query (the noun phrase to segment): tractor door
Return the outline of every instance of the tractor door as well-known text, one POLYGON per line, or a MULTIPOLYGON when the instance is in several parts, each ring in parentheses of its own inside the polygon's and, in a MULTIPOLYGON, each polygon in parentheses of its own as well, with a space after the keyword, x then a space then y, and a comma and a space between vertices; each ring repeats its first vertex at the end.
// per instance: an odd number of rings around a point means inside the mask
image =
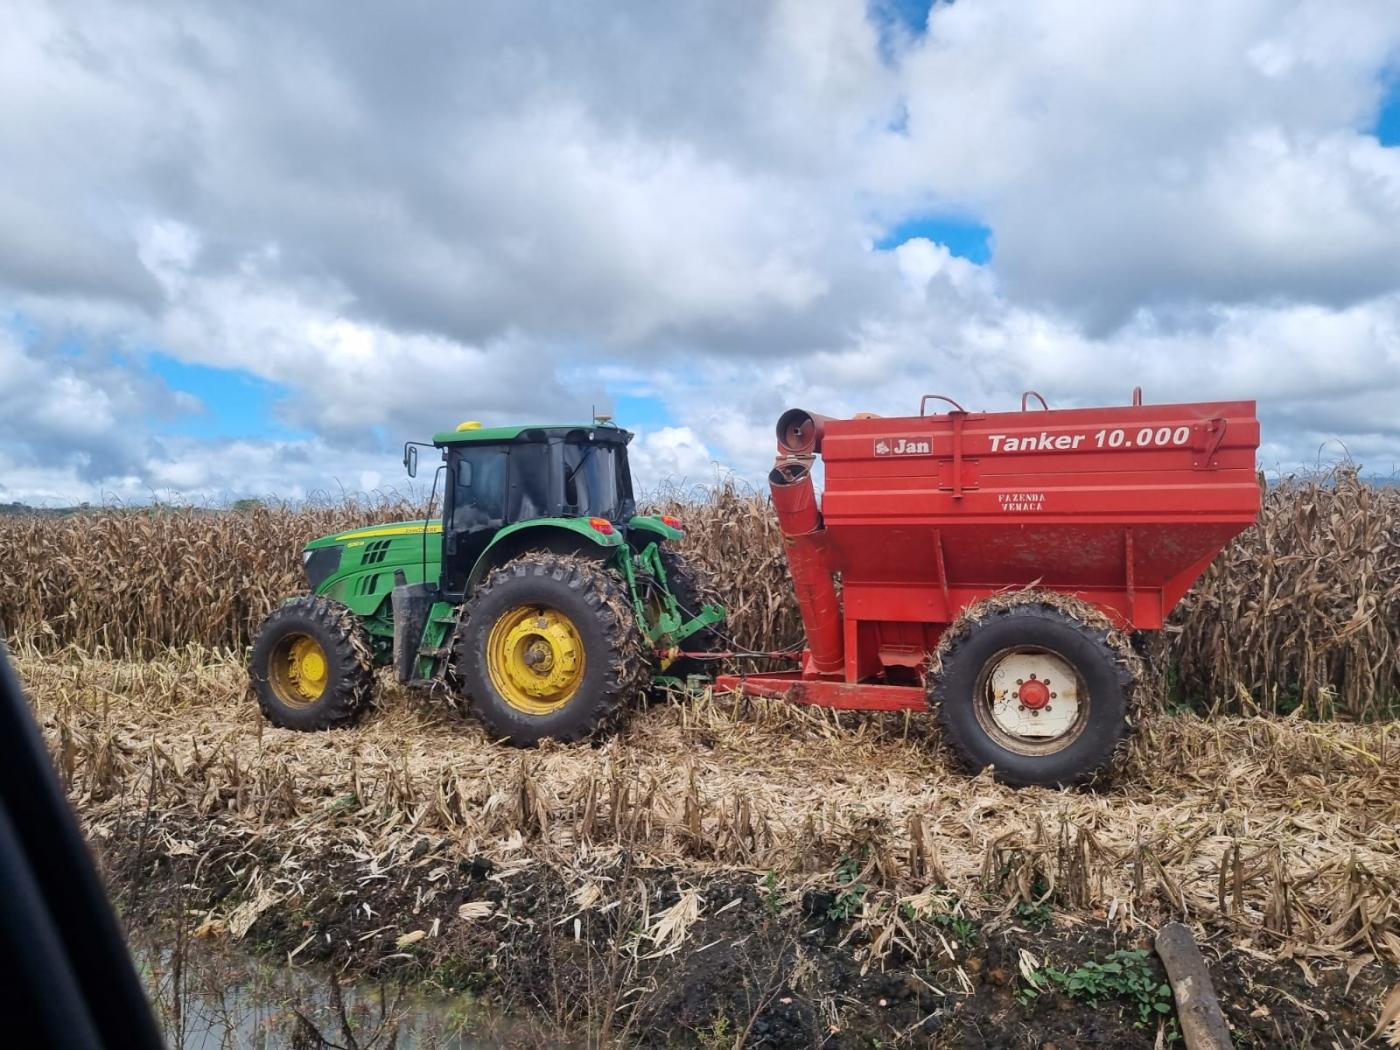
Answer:
POLYGON ((506 500, 508 469, 507 447, 503 445, 464 445, 449 450, 444 503, 442 574, 442 590, 445 596, 462 596, 471 571, 478 558, 506 521, 506 500))

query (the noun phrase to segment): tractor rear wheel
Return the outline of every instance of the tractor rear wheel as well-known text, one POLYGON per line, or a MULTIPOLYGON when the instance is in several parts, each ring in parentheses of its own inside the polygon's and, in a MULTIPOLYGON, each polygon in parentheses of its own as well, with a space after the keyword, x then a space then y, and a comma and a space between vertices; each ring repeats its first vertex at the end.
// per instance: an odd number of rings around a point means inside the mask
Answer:
POLYGON ((990 610, 986 616, 952 628, 957 631, 943 654, 940 673, 932 679, 930 694, 944 738, 962 762, 975 773, 991 765, 998 779, 1014 786, 1065 786, 1091 781, 1109 766, 1126 731, 1133 676, 1127 660, 1109 643, 1108 634, 1049 602, 1029 602, 990 610))
POLYGON ((305 731, 325 730, 355 722, 371 704, 373 687, 372 645, 358 618, 343 604, 318 595, 297 598, 276 608, 262 624, 254 642, 249 675, 263 715, 276 726, 305 731))
POLYGON ((540 552, 524 555, 493 571, 466 605, 454 643, 454 663, 473 712, 493 736, 519 746, 531 746, 546 738, 574 742, 611 726, 650 683, 641 632, 621 579, 598 561, 582 557, 540 552))
MULTIPOLYGON (((659 551, 669 588, 685 618, 695 617, 708 604, 719 604, 710 574, 692 565, 680 552, 662 546, 659 551)), ((711 625, 707 626, 679 642, 681 650, 692 652, 711 652, 723 648, 723 642, 711 625)), ((709 674, 715 672, 715 661, 681 657, 665 668, 664 674, 682 679, 693 674, 709 674)))

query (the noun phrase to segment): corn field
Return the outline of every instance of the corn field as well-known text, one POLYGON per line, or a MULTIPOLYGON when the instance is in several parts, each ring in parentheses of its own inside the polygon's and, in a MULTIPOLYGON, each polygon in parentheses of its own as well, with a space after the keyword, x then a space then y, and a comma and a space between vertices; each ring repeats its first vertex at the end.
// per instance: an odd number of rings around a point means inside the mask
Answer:
MULTIPOLYGON (((1322 476, 1284 479, 1268 489, 1260 522, 1221 555, 1183 603, 1155 655, 1157 671, 1171 682, 1171 695, 1223 713, 1303 713, 1311 716, 1362 720, 1394 716, 1400 704, 1400 489, 1367 484, 1349 467, 1322 476)), ((422 509, 403 500, 382 499, 307 506, 263 506, 241 512, 188 508, 110 509, 61 517, 16 516, 0 519, 0 631, 52 651, 70 644, 127 658, 144 658, 187 644, 238 651, 249 644, 259 622, 281 597, 304 590, 299 550, 311 538, 350 527, 415 517, 422 509)), ((756 649, 779 649, 802 637, 776 522, 766 496, 726 482, 707 489, 656 496, 653 508, 680 516, 687 527, 686 549, 693 562, 710 571, 729 610, 727 634, 756 649)))
MULTIPOLYGON (((340 868, 341 901, 369 898, 412 877, 438 879, 453 855, 491 854, 501 880, 546 864, 565 871, 578 892, 577 911, 602 905, 622 887, 608 868, 623 853, 667 870, 777 872, 790 889, 829 883, 842 858, 862 857, 861 955, 876 967, 900 939, 901 903, 918 909, 940 898, 931 885, 993 912, 1052 893, 1057 907, 1130 926, 1176 916, 1221 927, 1262 951, 1340 958, 1347 950, 1400 962, 1400 824, 1387 817, 1400 786, 1397 740, 1391 725, 1310 725, 1277 719, 1162 716, 1135 738, 1112 792, 1017 791, 982 777, 970 779, 942 761, 919 726, 900 715, 855 714, 713 695, 655 705, 604 746, 503 750, 457 712, 386 684, 375 716, 349 735, 269 729, 245 700, 246 678, 237 656, 189 649, 152 662, 115 662, 74 649, 47 655, 21 645, 19 662, 60 775, 97 841, 115 842, 120 830, 149 820, 151 848, 210 861, 208 877, 247 880, 217 922, 241 939, 261 913, 327 883, 320 866, 354 857, 353 875, 340 868)), ((407 908, 371 923, 407 923, 390 939, 428 921, 407 908)))

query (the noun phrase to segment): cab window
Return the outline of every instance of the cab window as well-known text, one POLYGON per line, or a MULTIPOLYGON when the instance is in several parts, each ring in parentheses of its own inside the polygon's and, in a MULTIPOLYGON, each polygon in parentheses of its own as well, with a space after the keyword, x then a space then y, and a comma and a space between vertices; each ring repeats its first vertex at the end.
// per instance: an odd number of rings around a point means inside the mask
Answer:
POLYGON ((510 482, 507 507, 508 519, 512 523, 553 515, 550 487, 552 454, 550 445, 542 442, 513 445, 510 452, 510 482))
POLYGON ((454 485, 451 527, 456 532, 501 525, 504 519, 507 466, 506 450, 498 447, 467 448, 461 450, 454 469, 454 485))
POLYGON ((590 444, 567 442, 563 445, 564 489, 564 503, 569 510, 581 516, 593 516, 616 519, 620 514, 618 487, 617 448, 609 444, 590 444))

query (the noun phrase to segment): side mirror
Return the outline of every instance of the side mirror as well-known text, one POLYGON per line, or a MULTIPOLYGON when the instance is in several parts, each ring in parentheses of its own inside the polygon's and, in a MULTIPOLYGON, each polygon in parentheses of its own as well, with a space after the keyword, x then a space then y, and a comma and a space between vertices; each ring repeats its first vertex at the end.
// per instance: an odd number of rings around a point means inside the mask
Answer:
POLYGON ((406 444, 404 454, 403 462, 407 473, 410 478, 416 477, 417 472, 418 454, 417 447, 411 444, 406 444))

